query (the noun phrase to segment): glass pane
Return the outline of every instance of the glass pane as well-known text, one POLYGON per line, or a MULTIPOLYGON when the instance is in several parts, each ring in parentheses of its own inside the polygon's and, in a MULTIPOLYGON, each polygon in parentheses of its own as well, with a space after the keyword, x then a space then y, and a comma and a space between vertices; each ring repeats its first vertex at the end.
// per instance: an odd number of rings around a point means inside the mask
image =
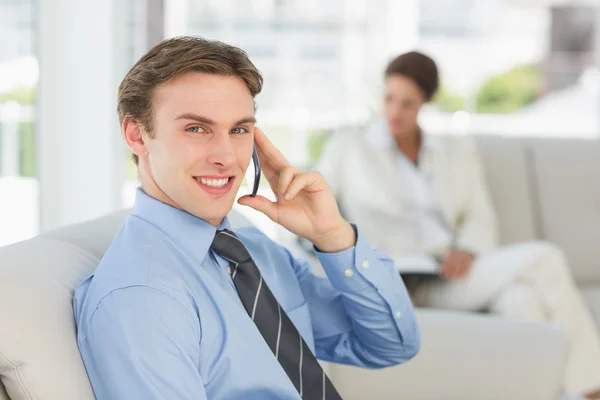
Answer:
POLYGON ((0 0, 0 37, 11 39, 0 41, 0 246, 34 236, 38 231, 38 182, 36 178, 34 114, 35 93, 38 77, 38 66, 34 48, 36 2, 31 0, 0 0))

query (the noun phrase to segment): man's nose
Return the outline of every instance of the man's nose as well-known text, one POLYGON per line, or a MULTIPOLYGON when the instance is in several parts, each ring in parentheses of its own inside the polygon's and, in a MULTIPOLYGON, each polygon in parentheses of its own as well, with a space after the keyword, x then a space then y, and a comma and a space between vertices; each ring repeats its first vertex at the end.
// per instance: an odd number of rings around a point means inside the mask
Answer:
POLYGON ((230 135, 215 135, 210 142, 210 146, 208 160, 210 163, 221 167, 228 168, 235 165, 236 157, 232 141, 230 135))

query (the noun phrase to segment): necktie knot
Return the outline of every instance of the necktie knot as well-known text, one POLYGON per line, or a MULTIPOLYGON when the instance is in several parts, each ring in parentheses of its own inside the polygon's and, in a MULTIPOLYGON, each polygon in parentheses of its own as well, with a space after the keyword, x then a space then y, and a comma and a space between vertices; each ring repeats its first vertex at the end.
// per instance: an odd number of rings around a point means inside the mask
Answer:
POLYGON ((243 244, 235 234, 227 229, 217 231, 212 243, 211 248, 214 252, 227 260, 236 264, 240 264, 251 259, 251 256, 243 244))

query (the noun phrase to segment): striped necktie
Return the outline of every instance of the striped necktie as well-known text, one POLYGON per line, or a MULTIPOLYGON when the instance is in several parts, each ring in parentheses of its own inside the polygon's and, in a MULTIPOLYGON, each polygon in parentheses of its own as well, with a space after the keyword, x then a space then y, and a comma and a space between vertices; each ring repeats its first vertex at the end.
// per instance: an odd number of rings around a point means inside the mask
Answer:
POLYGON ((342 400, 340 396, 326 375, 294 325, 271 292, 246 248, 233 232, 226 230, 221 230, 216 233, 211 248, 214 252, 230 262, 231 274, 234 284, 246 310, 282 367, 302 398, 306 400, 342 400))

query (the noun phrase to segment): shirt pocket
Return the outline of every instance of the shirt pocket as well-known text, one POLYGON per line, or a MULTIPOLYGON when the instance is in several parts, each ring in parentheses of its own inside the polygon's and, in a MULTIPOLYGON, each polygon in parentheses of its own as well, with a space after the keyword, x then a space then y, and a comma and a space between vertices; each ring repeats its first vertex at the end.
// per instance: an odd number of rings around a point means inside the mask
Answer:
POLYGON ((285 310, 285 312, 301 335, 308 346, 314 354, 314 339, 309 307, 308 308, 308 304, 305 300, 300 306, 295 307, 290 310, 285 310))

